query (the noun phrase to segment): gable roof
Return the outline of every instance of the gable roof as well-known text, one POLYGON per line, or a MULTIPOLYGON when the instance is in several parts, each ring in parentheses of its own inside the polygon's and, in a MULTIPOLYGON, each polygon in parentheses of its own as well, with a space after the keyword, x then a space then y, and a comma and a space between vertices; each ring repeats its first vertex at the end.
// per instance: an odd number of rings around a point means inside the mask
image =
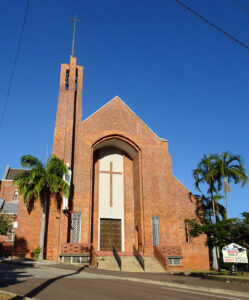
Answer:
POLYGON ((17 214, 18 210, 18 201, 16 201, 8 202, 3 199, 0 198, 0 213, 3 214, 17 214))
POLYGON ((26 170, 23 169, 11 168, 8 164, 6 168, 2 179, 5 180, 14 180, 15 177, 21 173, 22 173, 26 170))
POLYGON ((159 137, 158 136, 142 119, 128 106, 119 96, 116 96, 113 98, 105 104, 92 114, 85 119, 84 118, 83 123, 85 122, 92 117, 98 112, 111 103, 111 102, 118 101, 120 102, 128 108, 139 120, 141 120, 144 125, 158 138, 163 141, 168 141, 159 137))

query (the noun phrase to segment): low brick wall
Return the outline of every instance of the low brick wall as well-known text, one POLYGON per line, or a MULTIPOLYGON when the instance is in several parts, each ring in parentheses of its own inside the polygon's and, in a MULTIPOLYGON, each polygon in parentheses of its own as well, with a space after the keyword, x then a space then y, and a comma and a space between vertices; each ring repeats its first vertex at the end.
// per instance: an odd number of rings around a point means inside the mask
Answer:
POLYGON ((161 245, 160 250, 163 254, 164 255, 167 257, 168 256, 182 256, 182 250, 180 246, 172 246, 170 247, 162 246, 161 245))
POLYGON ((82 244, 67 243, 63 243, 62 246, 61 250, 61 254, 86 254, 90 253, 90 249, 82 244))
POLYGON ((154 255, 155 257, 159 262, 166 271, 167 266, 167 262, 166 257, 161 250, 159 246, 155 246, 154 249, 154 255))
POLYGON ((155 257, 163 267, 166 270, 173 270, 177 269, 182 268, 182 264, 181 266, 168 266, 168 257, 181 257, 182 255, 182 250, 180 246, 174 246, 170 247, 162 246, 154 246, 154 255, 155 257))

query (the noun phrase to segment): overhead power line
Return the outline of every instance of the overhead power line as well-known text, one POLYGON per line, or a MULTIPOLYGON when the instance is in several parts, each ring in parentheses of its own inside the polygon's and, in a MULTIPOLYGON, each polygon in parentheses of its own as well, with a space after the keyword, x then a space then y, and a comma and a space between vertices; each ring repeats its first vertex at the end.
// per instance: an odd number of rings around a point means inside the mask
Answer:
POLYGON ((21 42, 22 42, 23 34, 27 17, 29 8, 29 4, 30 0, 27 0, 27 2, 24 17, 22 26, 18 42, 18 44, 16 53, 12 70, 8 86, 7 94, 5 99, 3 108, 0 120, 0 129, 1 129, 4 118, 4 117, 6 110, 12 85, 16 67, 20 50, 21 42))
POLYGON ((206 23, 214 28, 218 31, 225 35, 225 36, 229 38, 240 45, 241 46, 248 50, 249 50, 249 46, 248 46, 239 40, 228 33, 205 18, 200 15, 195 11, 190 8, 178 0, 172 0, 174 1, 179 5, 184 8, 191 13, 199 18, 206 23))
POLYGON ((233 0, 236 4, 249 12, 249 8, 247 7, 239 1, 237 0, 233 0))

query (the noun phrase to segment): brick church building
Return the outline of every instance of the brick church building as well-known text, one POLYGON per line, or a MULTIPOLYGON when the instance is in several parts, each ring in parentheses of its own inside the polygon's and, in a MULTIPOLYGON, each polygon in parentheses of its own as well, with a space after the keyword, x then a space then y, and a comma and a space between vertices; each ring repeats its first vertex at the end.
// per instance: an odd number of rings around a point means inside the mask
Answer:
MULTIPOLYGON (((204 235, 193 239, 189 237, 187 219, 196 218, 196 213, 199 201, 172 175, 172 163, 168 148, 168 141, 160 138, 117 96, 111 100, 89 117, 82 121, 82 101, 83 67, 76 64, 76 57, 70 57, 70 64, 61 64, 59 95, 53 145, 53 153, 63 160, 70 168, 72 172, 71 185, 71 195, 67 207, 59 204, 55 199, 51 199, 47 224, 47 232, 45 250, 47 258, 56 261, 61 259, 65 261, 79 259, 91 251, 98 257, 103 256, 112 256, 114 252, 121 256, 132 256, 139 253, 140 257, 156 257, 167 270, 209 269, 208 249, 205 245, 206 238, 204 235)), ((39 201, 35 201, 33 210, 29 215, 25 204, 20 200, 18 211, 18 225, 15 246, 16 251, 22 249, 29 253, 39 245, 39 240, 42 210, 39 201)))

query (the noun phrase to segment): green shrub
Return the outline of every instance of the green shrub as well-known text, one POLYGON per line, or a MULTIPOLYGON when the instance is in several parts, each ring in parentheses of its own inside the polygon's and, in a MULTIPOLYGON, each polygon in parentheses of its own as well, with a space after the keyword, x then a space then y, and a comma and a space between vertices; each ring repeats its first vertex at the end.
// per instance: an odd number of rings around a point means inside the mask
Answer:
POLYGON ((19 254, 19 258, 24 259, 26 256, 26 252, 22 252, 19 254))
POLYGON ((35 257, 33 258, 37 260, 41 252, 41 249, 39 245, 37 248, 35 248, 32 252, 32 256, 35 257))

